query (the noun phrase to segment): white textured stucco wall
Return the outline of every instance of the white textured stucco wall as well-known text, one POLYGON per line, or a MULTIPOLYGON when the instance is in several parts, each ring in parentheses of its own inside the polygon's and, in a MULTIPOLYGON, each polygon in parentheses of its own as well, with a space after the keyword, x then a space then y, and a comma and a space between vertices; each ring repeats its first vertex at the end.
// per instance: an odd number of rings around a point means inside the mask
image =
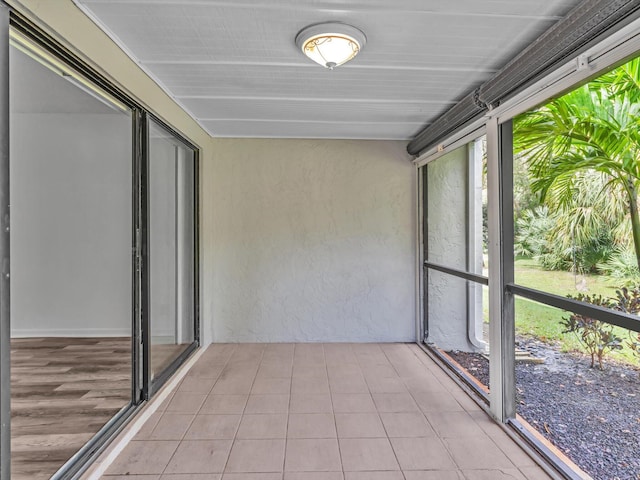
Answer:
MULTIPOLYGON (((467 229, 466 225, 467 201, 468 150, 466 145, 440 158, 428 165, 427 193, 428 205, 428 260, 436 263, 466 271, 467 243, 467 229)), ((469 351, 473 349, 468 340, 467 315, 467 289, 465 280, 436 271, 430 271, 428 279, 428 341, 446 350, 454 350, 469 351)))
POLYGON ((428 164, 427 196, 428 202, 428 233, 427 244, 429 261, 466 271, 467 257, 466 197, 468 165, 468 151, 465 145, 428 164))
POLYGON ((213 342, 415 341, 415 260, 414 256, 415 208, 415 171, 406 154, 404 142, 372 141, 243 139, 218 139, 213 142, 214 168, 212 172, 214 240, 213 280, 213 342))
MULTIPOLYGON (((466 144, 431 163, 427 167, 428 239, 428 260, 455 269, 482 274, 482 263, 481 176, 474 174, 470 179, 470 151, 466 144), (477 179, 480 179, 480 204, 470 208, 469 201, 475 202, 477 195, 468 196, 467 190, 475 191, 477 179), (468 265, 469 248, 474 248, 474 266, 468 265)), ((482 336, 482 288, 461 278, 430 269, 428 280, 428 342, 446 350, 476 351, 482 348, 475 338, 482 336), (473 333, 475 345, 470 339, 470 329, 473 333), (474 322, 470 327, 468 321, 474 322)), ((481 168, 481 163, 475 167, 481 168)))

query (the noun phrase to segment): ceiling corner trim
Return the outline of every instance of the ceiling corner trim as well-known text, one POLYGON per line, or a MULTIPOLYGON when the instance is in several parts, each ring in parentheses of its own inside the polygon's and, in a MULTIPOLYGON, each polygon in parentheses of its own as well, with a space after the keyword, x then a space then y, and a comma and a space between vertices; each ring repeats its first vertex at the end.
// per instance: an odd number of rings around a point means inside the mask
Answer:
MULTIPOLYGON (((202 123, 193 113, 190 109, 185 106, 164 84, 160 79, 147 68, 133 53, 119 37, 110 29, 87 7, 78 0, 71 0, 74 5, 101 30, 104 34, 108 36, 121 51, 147 76, 177 105, 206 133, 211 137, 214 137, 213 133, 207 128, 202 123)), ((138 96, 131 92, 133 96, 147 108, 164 121, 168 120, 158 113, 154 107, 141 100, 138 96)))

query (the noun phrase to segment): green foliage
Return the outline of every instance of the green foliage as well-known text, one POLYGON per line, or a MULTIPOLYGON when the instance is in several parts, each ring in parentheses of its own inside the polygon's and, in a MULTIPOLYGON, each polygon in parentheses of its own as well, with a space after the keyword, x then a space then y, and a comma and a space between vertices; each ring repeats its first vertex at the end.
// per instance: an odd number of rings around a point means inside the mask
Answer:
POLYGON ((634 355, 640 359, 640 333, 631 331, 629 331, 629 339, 627 345, 634 355))
POLYGON ((572 226, 563 221, 563 214, 559 212, 551 212, 547 206, 540 206, 532 210, 527 210, 516 220, 515 227, 514 249, 516 254, 534 258, 545 270, 557 270, 574 271, 581 274, 590 273, 595 273, 601 265, 606 265, 616 248, 609 228, 599 223, 590 229, 591 234, 587 236, 583 230, 580 235, 575 235, 572 226))
MULTIPOLYGON (((608 352, 614 350, 619 350, 623 348, 622 339, 616 335, 613 329, 613 325, 579 314, 574 313, 567 318, 563 318, 561 323, 564 328, 563 333, 575 333, 578 339, 592 359, 590 367, 594 369, 596 358, 599 370, 603 370, 603 359, 608 352)), ((610 299, 606 299, 600 295, 591 295, 579 294, 575 297, 568 297, 581 301, 608 308, 615 308, 615 303, 610 299)))
POLYGON ((635 253, 628 247, 617 247, 605 262, 598 265, 597 270, 602 273, 616 279, 617 284, 629 287, 640 284, 640 274, 636 260, 635 253))
MULTIPOLYGON (((582 351, 583 347, 575 334, 562 334, 563 328, 560 322, 567 313, 559 309, 522 298, 515 298, 516 322, 516 333, 521 336, 532 337, 547 343, 556 345, 562 352, 582 351)), ((560 295, 576 295, 579 291, 576 282, 576 278, 572 273, 564 271, 544 271, 536 261, 526 258, 518 258, 515 263, 515 273, 516 283, 540 290, 554 293, 560 295)), ((616 288, 611 285, 619 280, 601 275, 586 274, 581 276, 580 288, 587 288, 591 294, 599 294, 605 297, 612 298, 616 296, 616 288)), ((640 356, 635 356, 633 350, 628 347, 627 340, 631 340, 631 335, 628 330, 618 327, 613 327, 613 332, 622 339, 625 348, 611 351, 606 358, 640 367, 640 356)))
MULTIPOLYGON (((640 287, 631 288, 631 289, 624 287, 616 291, 617 303, 618 309, 624 312, 636 315, 640 312, 640 287)), ((638 358, 640 358, 640 333, 632 331, 628 331, 628 337, 627 346, 634 354, 638 358)))
POLYGON ((544 206, 540 206, 534 209, 524 210, 519 218, 516 219, 515 226, 514 251, 516 255, 520 255, 533 258, 547 253, 552 248, 547 237, 548 232, 554 227, 555 220, 550 217, 548 207, 544 206))
POLYGON ((630 288, 624 287, 616 291, 615 306, 617 310, 634 315, 640 314, 640 287, 630 288))
MULTIPOLYGON (((542 267, 549 270, 570 270, 584 275, 595 272, 604 273, 615 279, 618 285, 637 286, 618 290, 615 297, 578 294, 574 299, 636 315, 640 312, 640 231, 640 216, 638 212, 638 190, 640 186, 640 59, 636 59, 611 71, 575 90, 517 118, 514 125, 514 178, 515 252, 534 259, 542 267)), ((562 333, 574 333, 579 343, 591 356, 591 365, 602 369, 603 359, 609 352, 622 350, 625 345, 640 358, 640 335, 619 328, 579 314, 573 314, 554 324, 563 326, 562 333), (621 338, 626 336, 630 338, 624 345, 621 338)), ((531 322, 538 328, 539 321, 531 322)), ((553 329, 547 328, 548 333, 553 334, 553 329)))
POLYGON ((527 164, 521 156, 515 156, 513 164, 513 192, 514 214, 515 218, 520 217, 521 213, 535 209, 541 205, 538 195, 531 190, 531 181, 528 172, 527 164))
MULTIPOLYGON (((640 60, 636 59, 571 92, 517 118, 514 127, 514 147, 516 155, 526 166, 526 179, 518 179, 520 166, 514 164, 514 210, 516 217, 527 222, 526 211, 533 211, 538 218, 540 214, 529 194, 534 194, 540 202, 548 207, 547 217, 555 220, 551 231, 546 231, 541 239, 516 242, 525 252, 531 244, 539 243, 543 246, 534 254, 546 268, 567 268, 566 255, 572 255, 572 266, 577 262, 579 271, 585 272, 597 269, 599 265, 616 265, 611 260, 616 251, 623 247, 634 251, 636 266, 640 266, 640 219, 637 208, 637 200, 640 178, 640 60)), ((534 231, 544 219, 536 218, 538 225, 529 225, 534 231)))

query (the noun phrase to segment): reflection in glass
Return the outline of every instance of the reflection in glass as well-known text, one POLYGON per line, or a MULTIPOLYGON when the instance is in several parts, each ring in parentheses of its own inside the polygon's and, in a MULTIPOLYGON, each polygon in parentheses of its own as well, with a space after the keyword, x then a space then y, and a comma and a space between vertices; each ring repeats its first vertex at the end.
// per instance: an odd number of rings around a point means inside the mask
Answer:
POLYGON ((129 111, 123 111, 88 89, 81 89, 67 77, 36 60, 39 53, 10 48, 11 212, 11 334, 12 478, 49 478, 60 468, 116 414, 130 404, 132 385, 131 351, 132 313, 132 119, 129 111))
POLYGON ((149 261, 150 305, 151 375, 155 378, 181 354, 194 340, 194 203, 195 159, 194 152, 178 139, 154 122, 150 122, 149 137, 149 261))

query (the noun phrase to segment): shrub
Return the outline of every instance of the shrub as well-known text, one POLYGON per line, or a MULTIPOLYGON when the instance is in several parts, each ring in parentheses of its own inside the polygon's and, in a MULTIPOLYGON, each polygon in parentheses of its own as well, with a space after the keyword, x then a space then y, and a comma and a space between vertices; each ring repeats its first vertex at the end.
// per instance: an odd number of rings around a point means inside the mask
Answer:
POLYGON ((638 270, 637 260, 634 251, 627 247, 620 247, 615 249, 606 262, 598 265, 598 270, 603 273, 614 278, 619 282, 631 286, 640 284, 640 273, 638 270))
MULTIPOLYGON (((636 287, 631 289, 624 287, 616 291, 618 309, 624 312, 632 314, 636 314, 640 313, 640 287, 636 287)), ((627 343, 628 348, 631 349, 636 357, 640 358, 640 333, 629 330, 628 333, 629 339, 627 343)))
MULTIPOLYGON (((613 331, 613 325, 579 314, 574 313, 568 318, 563 318, 561 322, 564 328, 563 333, 574 333, 587 352, 591 357, 591 368, 594 368, 596 359, 597 359, 599 369, 603 370, 603 359, 608 352, 614 350, 619 350, 623 348, 622 341, 613 331)), ((578 294, 576 297, 568 296, 577 300, 609 308, 616 308, 616 301, 604 298, 600 295, 592 295, 578 294)))
POLYGON ((547 206, 541 206, 531 210, 524 210, 519 218, 516 219, 515 226, 515 236, 514 247, 515 253, 523 256, 532 257, 538 256, 549 252, 550 248, 547 237, 549 232, 554 226, 554 220, 550 215, 547 206))
MULTIPOLYGON (((611 257, 615 252, 614 239, 609 229, 596 229, 587 235, 583 232, 580 238, 571 232, 576 229, 568 224, 567 216, 561 211, 552 211, 545 205, 521 212, 515 223, 514 250, 516 254, 534 258, 545 270, 558 270, 571 271, 575 269, 577 273, 583 274, 597 272, 601 265, 607 265, 611 257)), ((611 265, 612 270, 617 267, 611 265)))
POLYGON ((633 352, 636 357, 640 358, 640 333, 632 331, 629 331, 629 339, 627 343, 627 345, 633 352))
POLYGON ((623 287, 616 291, 616 295, 615 308, 623 312, 636 315, 640 312, 640 287, 631 288, 623 287))

